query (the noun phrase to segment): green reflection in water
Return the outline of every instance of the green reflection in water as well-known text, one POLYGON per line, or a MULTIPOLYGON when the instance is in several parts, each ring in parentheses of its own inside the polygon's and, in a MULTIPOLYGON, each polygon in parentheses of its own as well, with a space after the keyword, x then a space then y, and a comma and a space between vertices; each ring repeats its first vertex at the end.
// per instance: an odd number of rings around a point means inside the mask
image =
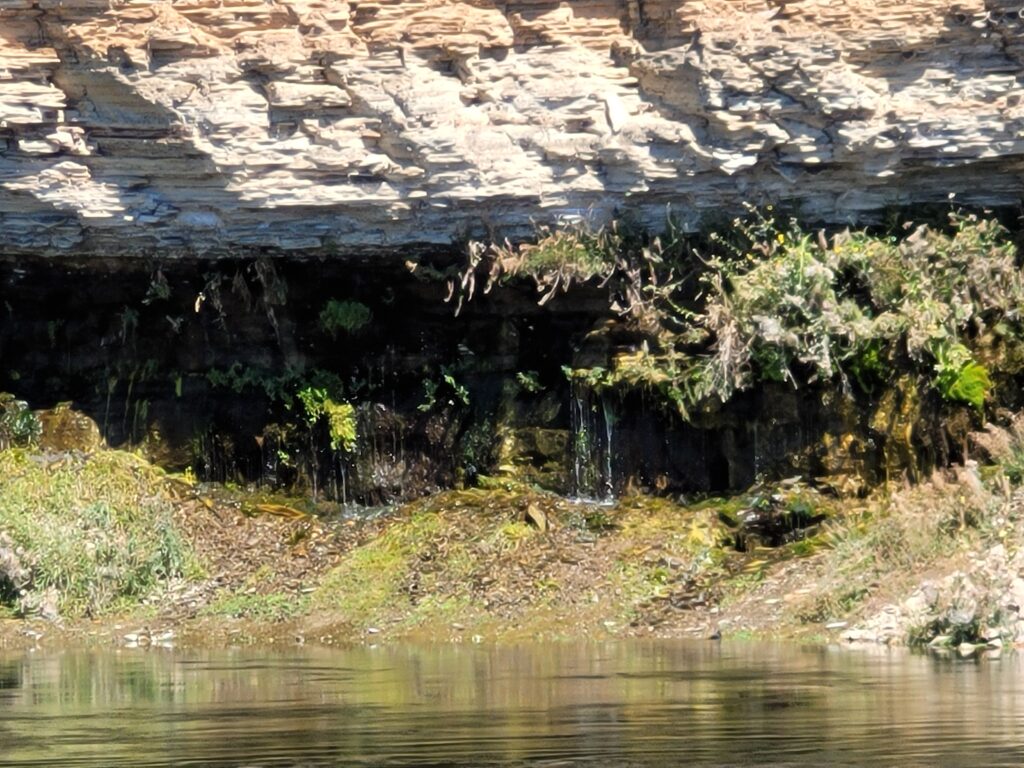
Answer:
POLYGON ((1024 683, 1020 660, 962 663, 892 652, 863 653, 787 646, 631 642, 577 645, 392 647, 262 653, 250 650, 222 653, 112 652, 0 657, 0 765, 154 766, 159 765, 542 765, 549 761, 593 765, 964 765, 974 760, 989 765, 1019 765, 1024 758, 1024 683))

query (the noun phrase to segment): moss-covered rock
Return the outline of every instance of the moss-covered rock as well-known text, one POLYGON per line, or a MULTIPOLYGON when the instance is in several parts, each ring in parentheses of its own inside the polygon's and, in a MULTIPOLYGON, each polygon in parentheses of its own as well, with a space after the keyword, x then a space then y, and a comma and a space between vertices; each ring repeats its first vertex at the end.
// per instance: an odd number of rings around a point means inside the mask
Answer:
POLYGON ((92 452, 101 448, 104 444, 99 427, 95 421, 84 413, 73 409, 72 404, 68 402, 61 402, 53 408, 35 411, 42 427, 38 443, 40 450, 58 452, 73 451, 92 452))
POLYGON ((917 454, 914 443, 915 433, 921 418, 922 402, 919 383, 913 375, 905 374, 897 379, 893 386, 886 389, 879 398, 870 419, 870 429, 882 443, 883 467, 886 478, 896 477, 906 470, 915 475, 917 468, 917 454))
POLYGON ((499 474, 553 491, 564 492, 569 489, 568 457, 570 434, 567 429, 550 429, 534 427, 518 428, 508 428, 501 431, 498 450, 497 465, 499 474))

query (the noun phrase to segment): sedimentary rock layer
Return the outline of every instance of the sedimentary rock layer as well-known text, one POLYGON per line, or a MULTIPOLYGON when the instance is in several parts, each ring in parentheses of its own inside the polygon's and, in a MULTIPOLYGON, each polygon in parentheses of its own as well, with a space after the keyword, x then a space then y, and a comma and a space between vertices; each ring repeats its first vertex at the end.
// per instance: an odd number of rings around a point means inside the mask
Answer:
POLYGON ((733 211, 744 201, 791 203, 810 219, 834 222, 870 220, 888 206, 944 201, 950 192, 967 205, 1015 205, 1024 191, 1023 4, 996 0, 872 0, 519 0, 499 3, 486 0, 179 0, 8 0, 0 3, 0 230, 5 248, 55 254, 220 254, 245 250, 408 253, 414 247, 444 248, 473 236, 529 234, 535 222, 626 212, 655 224, 667 208, 692 227, 708 212, 733 211))

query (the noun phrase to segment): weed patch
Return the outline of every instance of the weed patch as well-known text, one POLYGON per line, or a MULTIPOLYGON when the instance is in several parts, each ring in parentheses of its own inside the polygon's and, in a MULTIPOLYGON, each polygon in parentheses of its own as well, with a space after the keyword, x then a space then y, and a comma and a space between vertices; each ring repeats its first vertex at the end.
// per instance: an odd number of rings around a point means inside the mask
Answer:
POLYGON ((101 614, 115 610, 146 595, 161 582, 176 576, 198 573, 198 566, 173 523, 171 506, 159 471, 131 454, 105 450, 89 456, 65 455, 55 458, 30 455, 17 449, 0 452, 0 530, 24 551, 23 562, 30 572, 27 588, 30 594, 56 589, 61 612, 72 616, 101 614))

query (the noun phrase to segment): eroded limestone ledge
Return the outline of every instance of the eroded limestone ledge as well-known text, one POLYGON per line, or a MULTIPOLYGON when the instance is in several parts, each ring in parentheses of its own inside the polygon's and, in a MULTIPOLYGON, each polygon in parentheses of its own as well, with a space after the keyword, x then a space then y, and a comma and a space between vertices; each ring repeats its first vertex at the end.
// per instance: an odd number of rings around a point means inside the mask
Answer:
POLYGON ((442 247, 470 236, 528 234, 536 221, 628 210, 652 223, 663 219, 666 202, 687 222, 749 202, 798 202, 808 218, 838 222, 872 217, 887 206, 942 201, 953 191, 967 205, 1013 205, 1024 191, 1023 1, 841 0, 574 0, 568 2, 456 0, 184 0, 173 2, 122 0, 8 0, 0 2, 0 231, 5 249, 61 254, 221 253, 245 249, 405 252, 414 247, 442 247))

